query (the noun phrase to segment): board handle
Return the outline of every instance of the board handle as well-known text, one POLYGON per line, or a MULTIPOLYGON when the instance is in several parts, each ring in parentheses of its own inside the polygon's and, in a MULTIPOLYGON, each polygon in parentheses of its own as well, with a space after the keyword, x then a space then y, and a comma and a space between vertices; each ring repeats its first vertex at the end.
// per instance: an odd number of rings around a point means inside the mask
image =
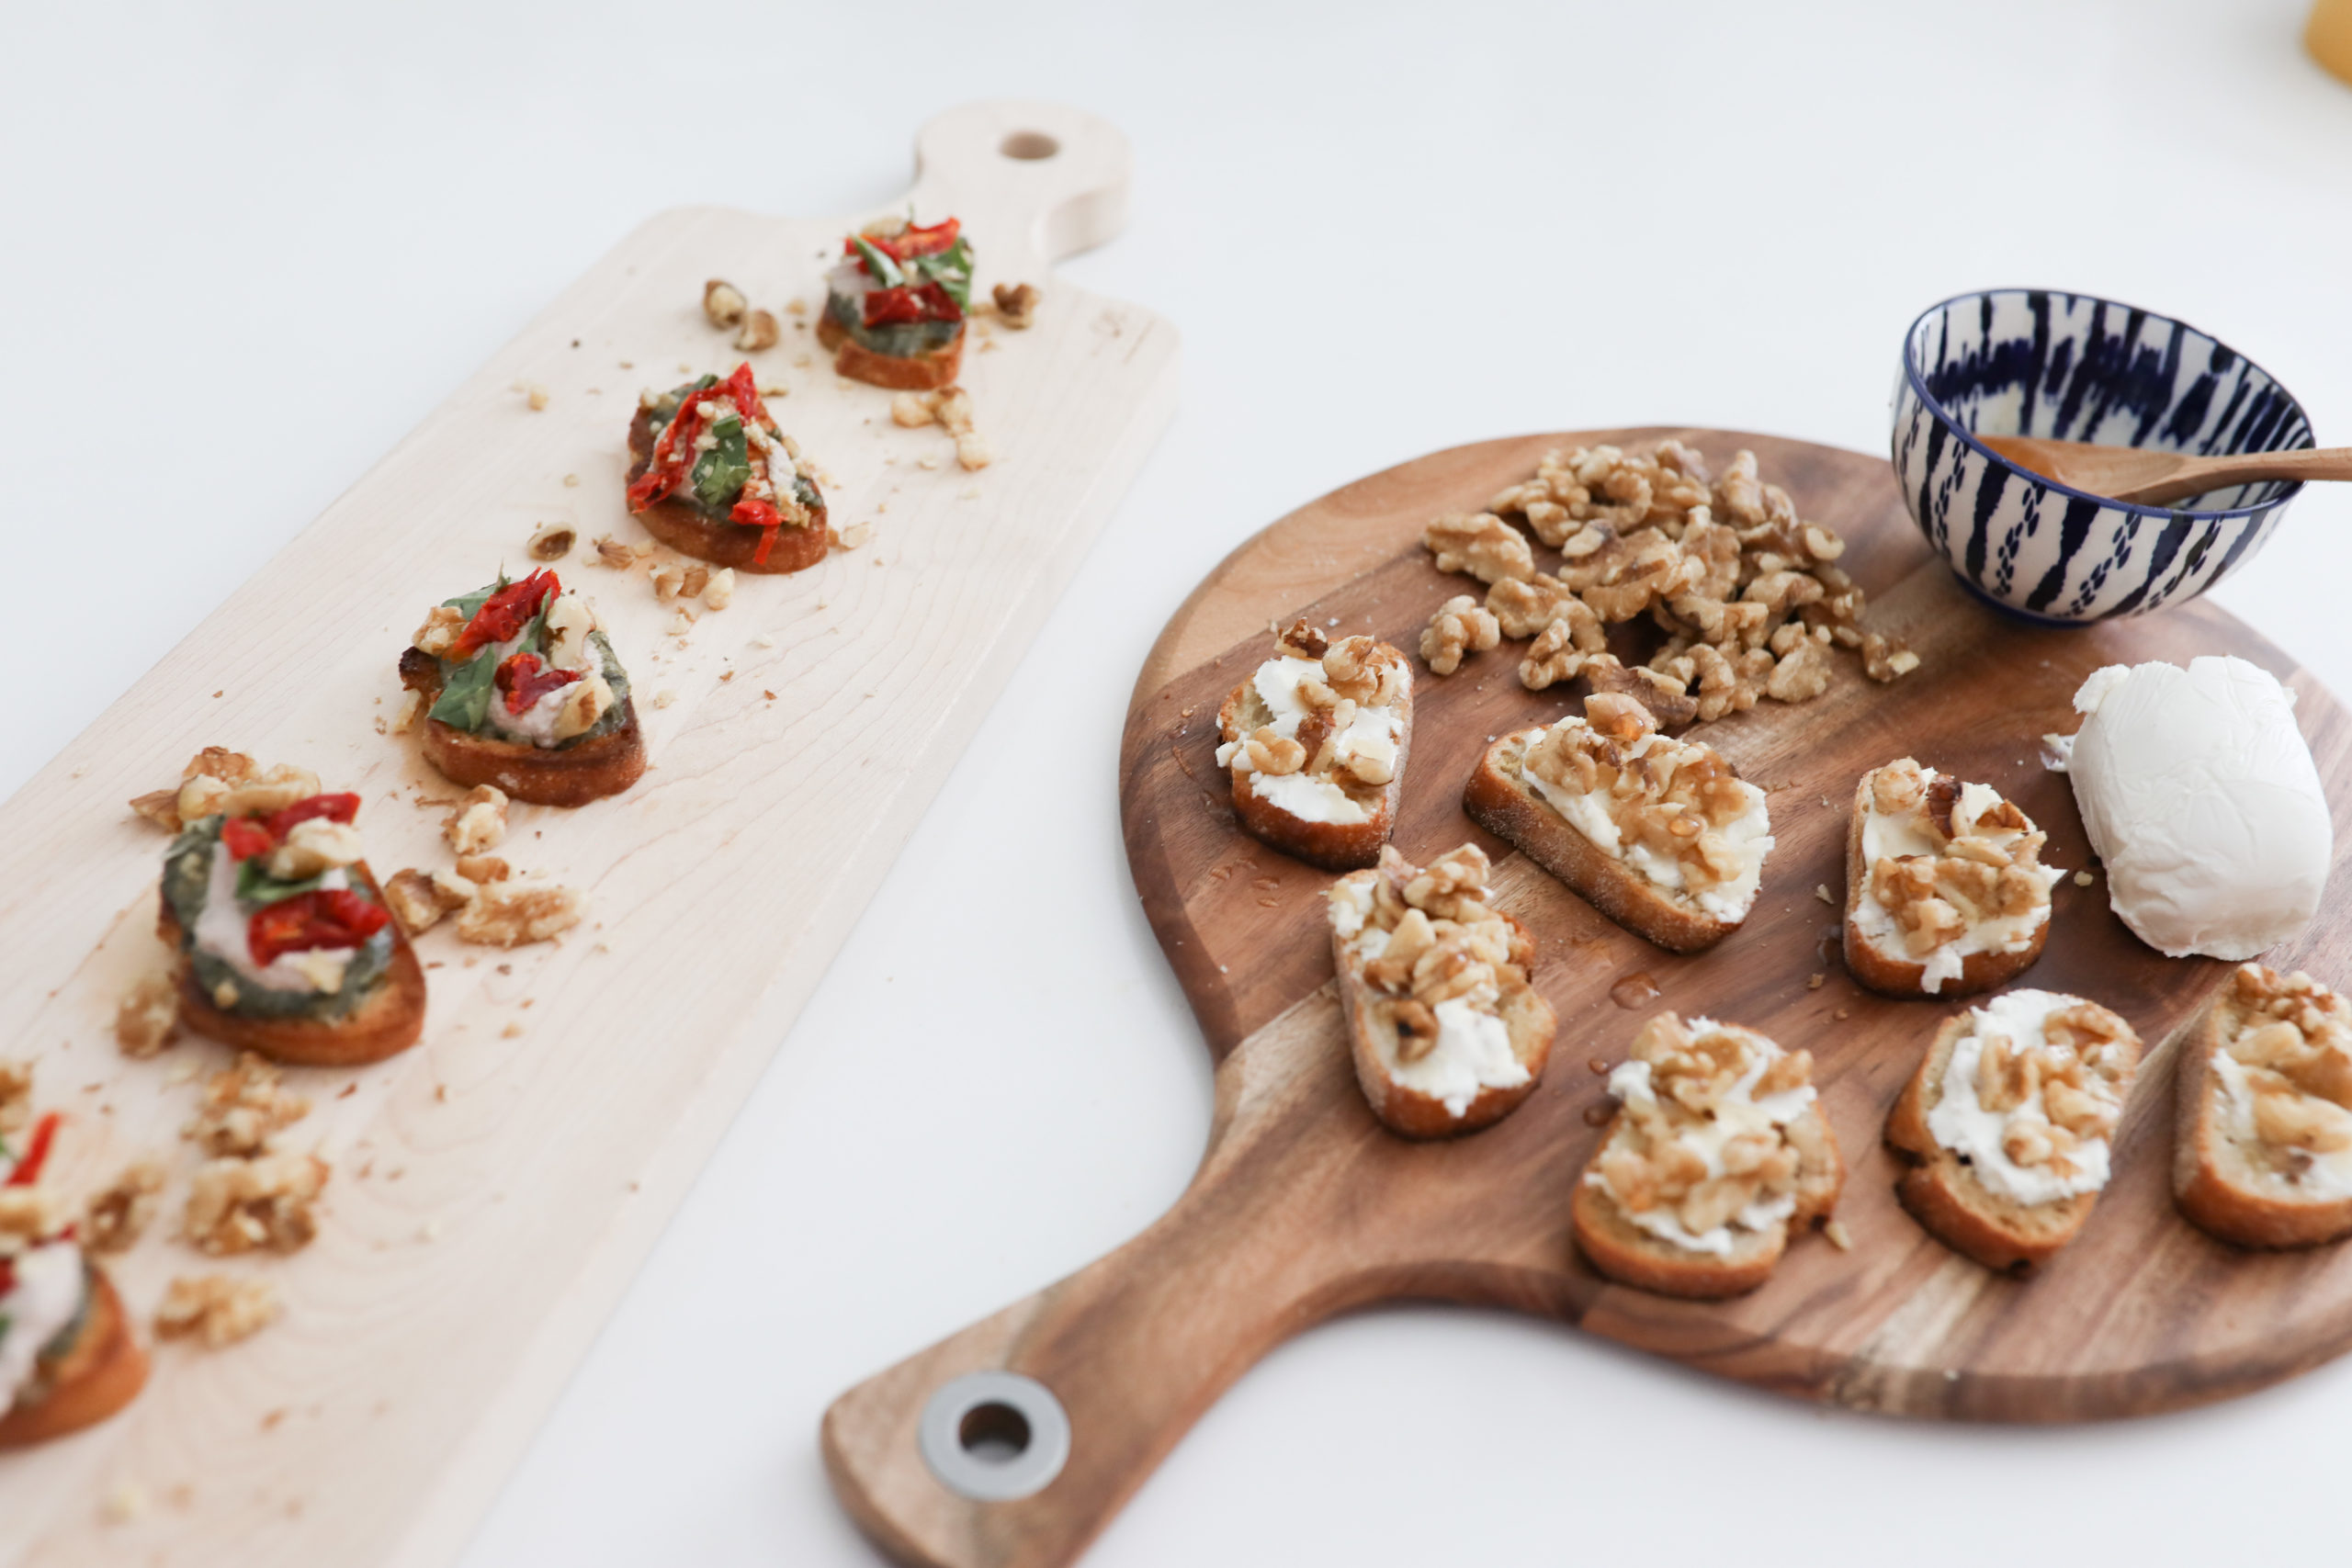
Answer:
POLYGON ((845 1508, 876 1543, 899 1560, 928 1568, 1056 1568, 1072 1562, 1218 1393, 1273 1345, 1340 1310, 1395 1291, 1359 1179, 1364 1152, 1383 1135, 1360 1105, 1343 1106, 1353 1082, 1321 1064, 1291 1066, 1246 1042, 1218 1070, 1218 1111, 1203 1168, 1178 1203, 1148 1229, 1106 1258, 848 1391, 826 1413, 821 1438, 828 1472, 845 1508), (1359 1134, 1332 1136, 1329 1116, 1351 1112, 1359 1134), (1299 1135, 1321 1122, 1323 1136, 1299 1135))
POLYGON ((966 104, 928 120, 916 138, 917 178, 910 198, 920 220, 930 222, 952 213, 984 211, 1013 217, 989 232, 979 260, 990 276, 1010 282, 1039 280, 1057 259, 1103 243, 1125 226, 1133 156, 1125 135, 1102 118, 1067 105, 1041 101, 998 100, 966 104))

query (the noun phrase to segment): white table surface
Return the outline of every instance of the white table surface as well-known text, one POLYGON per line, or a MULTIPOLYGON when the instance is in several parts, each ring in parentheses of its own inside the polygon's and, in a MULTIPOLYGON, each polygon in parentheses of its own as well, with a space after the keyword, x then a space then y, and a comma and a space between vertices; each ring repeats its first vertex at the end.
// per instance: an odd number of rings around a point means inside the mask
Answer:
MULTIPOLYGON (((1901 332, 1927 303, 1985 284, 2052 284, 2140 301, 2219 331, 2302 397, 2325 441, 2352 436, 2352 96, 2299 53, 2299 0, 1809 6, 928 6, 541 7, 478 2, 356 7, 7 7, 0 139, 0 435, 9 577, 0 660, 19 677, 0 752, 0 795, 17 786, 587 265, 652 209, 703 200, 820 215, 901 190, 919 121, 968 96, 1062 96, 1121 122, 1138 152, 1133 226, 1067 275, 1170 317, 1187 342, 1182 413, 470 1547, 467 1567, 874 1562, 829 1496, 816 1449, 819 1415, 850 1383, 1114 1247, 1176 1196, 1200 1151, 1210 1109, 1207 1055, 1138 910, 1119 848, 1113 770, 1129 683, 1152 637, 1190 585, 1248 533, 1329 488, 1430 449, 1505 433, 1666 422, 1756 429, 1880 452, 1901 332), (744 130, 745 159, 677 152, 670 130, 744 130), (1069 761, 1045 788, 1029 761, 1046 735, 1069 761)), ((1093 1550, 1102 1567, 1556 1561, 1982 1562, 1987 1549, 2212 1561, 2339 1555, 2352 1363, 2199 1414, 2063 1431, 1964 1428, 1857 1418, 1727 1387, 1535 1320, 1412 1306, 1353 1315, 1280 1349, 1211 1410, 1093 1550)), ((2352 493, 2306 496, 2281 537, 2218 596, 2347 693, 2352 493)))

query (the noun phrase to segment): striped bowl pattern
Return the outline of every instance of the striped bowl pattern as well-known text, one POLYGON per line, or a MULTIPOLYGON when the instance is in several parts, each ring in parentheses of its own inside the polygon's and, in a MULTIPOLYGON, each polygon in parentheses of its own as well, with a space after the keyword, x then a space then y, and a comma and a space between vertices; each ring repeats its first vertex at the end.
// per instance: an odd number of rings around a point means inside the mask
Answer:
POLYGON ((2214 491, 2180 509, 2131 505, 2069 489, 2011 464, 1977 442, 1977 434, 2013 434, 2210 455, 2305 447, 2314 445, 2304 410, 2267 372, 2217 340, 2171 318, 2090 296, 2003 288, 1959 296, 1927 310, 1909 330, 1893 401, 1892 458, 1905 500, 1917 526, 1968 586, 2000 606, 2041 622, 2082 624, 2188 601, 2222 580, 2266 542, 2301 483, 2272 481, 2214 491))

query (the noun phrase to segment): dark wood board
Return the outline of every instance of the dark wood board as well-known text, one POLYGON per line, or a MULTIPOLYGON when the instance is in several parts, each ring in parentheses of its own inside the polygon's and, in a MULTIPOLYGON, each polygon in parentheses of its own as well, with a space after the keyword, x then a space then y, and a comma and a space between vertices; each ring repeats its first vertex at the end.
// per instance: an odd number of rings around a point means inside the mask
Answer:
MULTIPOLYGON (((2220 608, 2201 603, 2082 630, 2047 630, 2003 616, 1963 591, 1912 529, 1883 459, 1767 436, 1662 428, 1506 439, 1435 454, 1348 486, 1287 516, 1233 553, 1173 616, 1137 681, 1121 763, 1125 838, 1139 895, 1218 1061, 1216 1113, 1200 1175, 1169 1215, 1108 1258, 849 1392, 827 1417, 826 1453, 839 1492, 876 1539, 908 1562, 1049 1565, 1071 1561, 1218 1392, 1280 1339, 1346 1308, 1397 1296, 1453 1299, 1541 1314, 1732 1379, 1854 1407, 1920 1416, 2029 1422, 2095 1419, 2172 1409, 2255 1389, 2329 1359, 2352 1343, 2352 1251, 2250 1255, 2210 1240, 2174 1213, 2169 1187, 2175 1042, 2230 966, 2160 956, 2107 909, 2105 884, 2058 883, 2048 952, 2020 983, 2089 996, 2125 1015, 2153 1048, 2116 1142, 2116 1174, 2081 1239, 2030 1281, 1996 1275, 1940 1247, 1897 1205, 1882 1122, 1951 1003, 1886 1000, 1858 989, 1836 960, 1847 817, 1858 775, 1901 754, 2003 790, 2051 833, 2046 859, 2073 872, 2090 859, 2067 779, 2042 768, 2040 736, 2077 728, 2071 695, 2099 665, 2233 651, 2288 680, 2336 810, 2339 860, 2347 852, 2346 769, 2352 723, 2316 681, 2220 608), (1777 843, 1747 924, 1711 953, 1678 958, 1624 932, 1462 815, 1460 787, 1490 737, 1568 712, 1567 695, 1522 689, 1511 643, 1442 679, 1418 668, 1416 732, 1395 842, 1417 861, 1472 838, 1496 857, 1499 900, 1539 936, 1538 983, 1561 1017, 1551 1068, 1533 1097, 1500 1126, 1464 1140, 1417 1145, 1384 1133, 1356 1091, 1333 991, 1319 896, 1332 879, 1241 834, 1214 759, 1216 705, 1269 652, 1268 623, 1306 614, 1337 636, 1367 630, 1410 650, 1433 607, 1471 583, 1435 572, 1418 539, 1430 516, 1478 507, 1563 442, 1642 444, 1682 437, 1720 464, 1740 447, 1850 546, 1844 562, 1871 594, 1869 624, 1906 637, 1924 664, 1891 687, 1871 684, 1847 656, 1828 694, 1795 707, 1770 703, 1695 730, 1768 792, 1777 843), (1826 1110, 1851 1170, 1839 1210, 1852 1249, 1800 1240, 1762 1290, 1730 1303, 1681 1303, 1608 1283, 1575 1254, 1567 1198, 1601 1134, 1589 1117, 1641 1019, 1663 1007, 1745 1023, 1814 1053, 1826 1110), (1025 1500, 975 1504, 939 1486, 914 1449, 914 1420, 933 1389, 964 1372, 1001 1367, 1039 1379, 1069 1410, 1073 1448, 1058 1478, 1025 1500), (1611 999, 1637 974, 1660 994, 1629 1009, 1611 999)), ((2346 977, 2352 924, 2333 910, 2270 963, 2346 977)))

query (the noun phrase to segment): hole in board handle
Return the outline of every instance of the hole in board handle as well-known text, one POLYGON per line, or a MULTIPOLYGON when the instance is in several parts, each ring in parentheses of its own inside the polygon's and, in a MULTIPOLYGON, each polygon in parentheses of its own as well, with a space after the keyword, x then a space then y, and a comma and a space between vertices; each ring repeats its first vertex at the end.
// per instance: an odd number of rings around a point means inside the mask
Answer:
POLYGON ((1018 1458, 1030 1445, 1032 1435, 1028 1421, 1018 1409, 1001 1401, 989 1401, 967 1410, 958 1427, 958 1439, 965 1451, 983 1462, 1003 1464, 1018 1458))
POLYGON ((1071 1433, 1069 1416, 1050 1389, 1034 1378, 1001 1370, 964 1374, 935 1389, 921 1415, 916 1435, 919 1452, 934 1478, 947 1490, 978 1502, 1007 1502, 1032 1495, 1046 1487, 1060 1472, 1070 1453, 1071 1433))
POLYGON ((1057 139, 1046 133, 1033 130, 1023 130, 1010 133, 1000 145, 1001 153, 1009 158, 1023 161, 1037 161, 1051 158, 1060 152, 1060 144, 1057 139))

